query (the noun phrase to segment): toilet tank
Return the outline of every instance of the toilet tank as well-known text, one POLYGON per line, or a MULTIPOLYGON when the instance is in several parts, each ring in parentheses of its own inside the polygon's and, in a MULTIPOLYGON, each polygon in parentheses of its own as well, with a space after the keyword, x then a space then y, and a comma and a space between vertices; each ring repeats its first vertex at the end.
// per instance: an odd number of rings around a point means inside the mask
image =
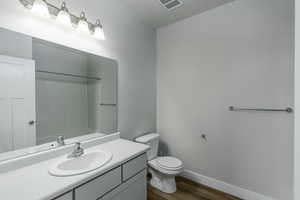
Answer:
POLYGON ((150 133, 143 136, 136 138, 135 141, 139 143, 145 144, 150 146, 150 149, 147 153, 147 157, 148 161, 153 159, 157 157, 158 150, 159 144, 159 134, 155 133, 150 133))

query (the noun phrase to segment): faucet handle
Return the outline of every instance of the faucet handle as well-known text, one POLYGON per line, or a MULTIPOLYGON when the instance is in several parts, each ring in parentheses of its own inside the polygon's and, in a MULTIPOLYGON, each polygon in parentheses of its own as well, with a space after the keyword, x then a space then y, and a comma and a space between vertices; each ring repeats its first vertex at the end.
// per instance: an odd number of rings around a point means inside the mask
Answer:
POLYGON ((75 149, 79 150, 80 148, 81 150, 81 143, 80 142, 76 142, 75 145, 75 149))
POLYGON ((80 156, 84 154, 84 150, 81 146, 81 143, 80 142, 76 142, 74 148, 74 149, 70 155, 68 156, 74 158, 75 158, 80 156))
POLYGON ((57 143, 61 146, 65 145, 64 136, 58 136, 57 139, 57 143))

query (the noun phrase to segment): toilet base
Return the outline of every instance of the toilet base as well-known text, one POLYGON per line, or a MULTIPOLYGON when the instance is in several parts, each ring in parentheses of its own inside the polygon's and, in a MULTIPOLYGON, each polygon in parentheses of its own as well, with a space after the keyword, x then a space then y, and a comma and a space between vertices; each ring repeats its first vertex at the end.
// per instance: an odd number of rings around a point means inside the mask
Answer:
POLYGON ((176 189, 175 175, 169 175, 163 174, 153 169, 149 168, 149 172, 151 173, 152 177, 150 181, 151 186, 152 186, 165 193, 172 193, 176 192, 177 188, 176 189))

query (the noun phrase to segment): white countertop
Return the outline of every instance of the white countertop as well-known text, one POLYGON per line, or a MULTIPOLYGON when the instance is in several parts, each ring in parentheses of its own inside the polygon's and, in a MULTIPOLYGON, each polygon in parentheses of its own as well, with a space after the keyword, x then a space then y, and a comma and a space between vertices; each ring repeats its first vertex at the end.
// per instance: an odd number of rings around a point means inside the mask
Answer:
POLYGON ((113 155, 112 160, 104 166, 91 172, 80 175, 65 177, 55 177, 48 174, 48 166, 54 162, 56 158, 37 163, 15 170, 0 174, 0 198, 4 200, 49 200, 69 191, 93 178, 98 176, 147 151, 149 147, 145 145, 135 143, 127 140, 117 139, 89 148, 90 149, 95 150, 100 149, 98 150, 110 151, 113 155))

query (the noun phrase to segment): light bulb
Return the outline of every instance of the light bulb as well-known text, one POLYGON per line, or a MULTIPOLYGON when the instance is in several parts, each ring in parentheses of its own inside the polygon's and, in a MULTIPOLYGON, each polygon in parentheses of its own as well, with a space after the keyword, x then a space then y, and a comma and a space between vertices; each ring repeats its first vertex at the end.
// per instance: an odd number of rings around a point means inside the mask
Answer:
POLYGON ((85 14, 83 11, 80 16, 80 19, 77 26, 77 29, 82 32, 88 34, 90 33, 89 25, 85 16, 85 14))
POLYGON ((94 31, 94 34, 93 34, 95 38, 100 40, 104 40, 106 39, 105 36, 104 32, 103 27, 100 22, 100 20, 98 20, 97 19, 96 24, 94 31))
POLYGON ((67 8, 66 9, 66 4, 67 3, 63 2, 60 10, 57 16, 56 21, 57 21, 62 24, 69 26, 72 26, 70 15, 67 8))
POLYGON ((44 0, 35 0, 31 9, 31 12, 35 15, 43 17, 50 18, 50 14, 48 8, 47 2, 44 0))

